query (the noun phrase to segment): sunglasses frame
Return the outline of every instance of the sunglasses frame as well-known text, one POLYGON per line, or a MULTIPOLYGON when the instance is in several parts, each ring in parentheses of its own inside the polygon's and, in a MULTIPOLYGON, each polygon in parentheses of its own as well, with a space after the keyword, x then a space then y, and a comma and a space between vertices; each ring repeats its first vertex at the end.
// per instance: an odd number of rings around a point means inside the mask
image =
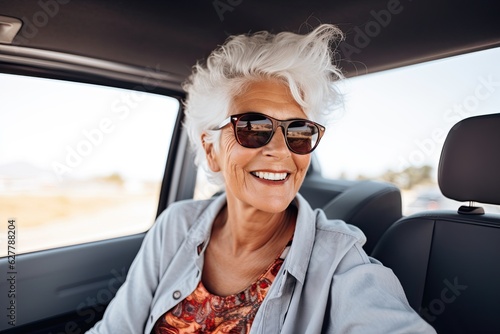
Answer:
POLYGON ((282 128, 286 144, 289 150, 295 154, 304 155, 312 153, 318 145, 321 139, 325 132, 326 128, 322 125, 313 121, 306 119, 301 118, 297 118, 285 120, 280 120, 264 114, 256 112, 247 112, 239 114, 232 115, 227 118, 222 122, 213 130, 220 130, 227 126, 230 122, 233 126, 234 135, 238 143, 242 146, 246 148, 258 148, 263 147, 271 141, 275 134, 278 127, 282 128), (272 132, 269 138, 265 143, 260 146, 256 147, 249 147, 242 144, 237 134, 237 128, 236 124, 242 116, 254 115, 263 117, 270 120, 272 124, 272 132), (302 122, 312 123, 318 130, 318 137, 316 142, 314 146, 308 152, 304 153, 300 153, 295 151, 290 145, 288 141, 287 132, 289 125, 294 122, 302 122))

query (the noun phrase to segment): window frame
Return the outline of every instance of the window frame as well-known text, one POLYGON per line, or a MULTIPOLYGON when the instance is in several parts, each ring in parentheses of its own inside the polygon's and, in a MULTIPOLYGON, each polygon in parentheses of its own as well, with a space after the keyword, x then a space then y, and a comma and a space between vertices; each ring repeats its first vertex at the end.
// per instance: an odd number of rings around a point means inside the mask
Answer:
POLYGON ((164 72, 160 68, 152 66, 147 68, 142 68, 79 56, 49 51, 0 44, 0 73, 30 77, 50 79, 137 91, 141 91, 176 98, 179 102, 179 110, 175 122, 161 184, 156 213, 156 218, 171 203, 181 199, 192 198, 194 191, 193 175, 195 175, 195 168, 192 156, 189 152, 189 145, 186 134, 182 127, 184 116, 183 102, 185 95, 180 86, 180 77, 164 72), (150 79, 151 83, 145 81, 150 79))

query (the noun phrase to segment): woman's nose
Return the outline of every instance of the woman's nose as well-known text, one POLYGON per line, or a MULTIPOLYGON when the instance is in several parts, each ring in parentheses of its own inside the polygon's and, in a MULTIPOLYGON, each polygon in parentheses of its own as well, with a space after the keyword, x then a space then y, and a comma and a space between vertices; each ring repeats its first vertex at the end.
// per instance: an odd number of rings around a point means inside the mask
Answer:
POLYGON ((275 132, 273 136, 268 144, 264 146, 263 153, 266 155, 273 156, 277 158, 284 158, 289 157, 291 153, 287 146, 283 128, 282 127, 278 127, 275 132))

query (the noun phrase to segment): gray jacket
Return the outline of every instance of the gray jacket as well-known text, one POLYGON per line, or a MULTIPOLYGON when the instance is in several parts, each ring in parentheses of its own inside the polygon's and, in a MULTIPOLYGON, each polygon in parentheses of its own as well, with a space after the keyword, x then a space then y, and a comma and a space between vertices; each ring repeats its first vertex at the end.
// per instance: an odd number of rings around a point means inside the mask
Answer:
MULTIPOLYGON (((298 208, 297 224, 292 245, 284 263, 254 319, 251 333, 363 333, 436 333, 409 305, 402 288, 392 271, 367 255, 362 248, 366 238, 359 229, 338 220, 328 220, 321 210, 313 210, 302 196, 297 195, 295 202, 298 208)), ((210 237, 212 222, 227 200, 222 194, 216 199, 201 201, 184 201, 172 204, 160 216, 155 224, 147 234, 129 272, 125 282, 109 305, 102 320, 87 333, 150 333, 157 319, 194 291, 201 278, 205 249, 210 237)))

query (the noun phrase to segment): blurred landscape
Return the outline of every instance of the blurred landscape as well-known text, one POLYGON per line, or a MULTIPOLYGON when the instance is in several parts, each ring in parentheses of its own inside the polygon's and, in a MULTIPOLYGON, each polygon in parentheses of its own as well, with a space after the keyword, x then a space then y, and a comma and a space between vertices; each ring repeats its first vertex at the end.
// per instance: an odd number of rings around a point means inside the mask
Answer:
MULTIPOLYGON (((53 173, 25 163, 0 164, 0 215, 3 227, 0 232, 0 240, 6 240, 8 219, 15 219, 17 224, 17 241, 16 254, 51 248, 127 235, 146 231, 152 224, 156 215, 160 184, 156 182, 143 182, 124 180, 119 174, 112 174, 108 176, 80 179, 57 180, 53 173)), ((2 246, 0 256, 6 256, 7 248, 2 246)))

